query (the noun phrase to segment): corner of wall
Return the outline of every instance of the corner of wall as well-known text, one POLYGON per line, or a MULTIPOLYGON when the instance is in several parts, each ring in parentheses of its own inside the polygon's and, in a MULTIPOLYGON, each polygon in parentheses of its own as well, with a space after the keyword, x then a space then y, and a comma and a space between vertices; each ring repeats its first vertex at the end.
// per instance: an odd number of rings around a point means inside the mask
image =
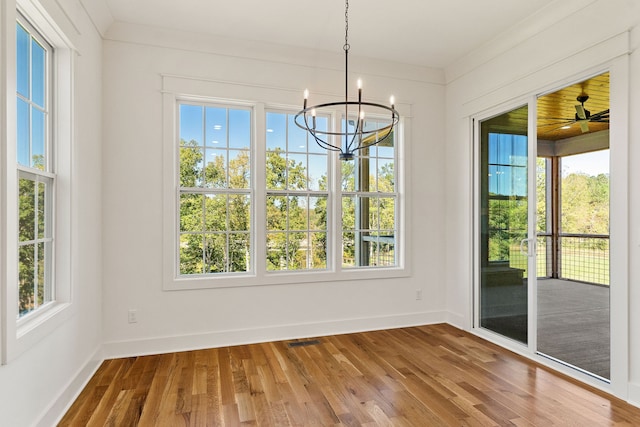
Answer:
POLYGON ((46 427, 59 424, 58 423, 91 379, 104 360, 101 346, 93 354, 79 369, 74 376, 61 391, 57 397, 38 419, 36 426, 46 427))

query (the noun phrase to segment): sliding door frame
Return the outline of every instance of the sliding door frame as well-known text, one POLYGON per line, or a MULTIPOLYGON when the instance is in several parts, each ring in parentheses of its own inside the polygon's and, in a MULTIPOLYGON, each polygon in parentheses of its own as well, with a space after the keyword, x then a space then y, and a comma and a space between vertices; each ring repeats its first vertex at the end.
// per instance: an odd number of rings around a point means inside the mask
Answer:
POLYGON ((625 54, 616 57, 602 65, 559 81, 528 94, 470 116, 472 151, 472 240, 471 261, 473 282, 471 288, 471 332, 548 367, 626 400, 629 394, 629 238, 628 234, 630 230, 628 197, 629 163, 629 57, 625 54), (611 111, 610 146, 610 278, 611 285, 610 302, 611 375, 608 383, 537 354, 536 330, 537 326, 537 299, 535 255, 535 193, 535 160, 537 156, 536 125, 536 100, 540 96, 607 71, 610 73, 610 107, 611 111), (480 212, 480 122, 526 104, 529 106, 528 175, 529 199, 528 235, 534 252, 529 258, 529 271, 534 277, 528 279, 528 338, 526 346, 480 327, 480 212))

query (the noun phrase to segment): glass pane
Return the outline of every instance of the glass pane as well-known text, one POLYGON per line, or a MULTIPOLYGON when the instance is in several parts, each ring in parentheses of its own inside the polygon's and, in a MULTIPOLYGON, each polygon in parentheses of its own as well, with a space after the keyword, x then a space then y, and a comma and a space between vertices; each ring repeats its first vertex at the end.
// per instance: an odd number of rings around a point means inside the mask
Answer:
MULTIPOLYGON (((308 153, 317 153, 326 154, 326 150, 319 146, 311 136, 308 136, 308 153)), ((317 116, 316 119, 316 130, 326 132, 328 129, 328 118, 325 116, 317 116)))
POLYGON ((227 110, 224 108, 205 107, 206 135, 206 146, 220 149, 227 148, 227 110))
POLYGON ((30 109, 28 103, 19 98, 17 100, 17 162, 23 166, 31 166, 30 155, 31 157, 30 138, 30 109))
POLYGON ((308 188, 307 175, 307 156, 303 154, 288 154, 287 173, 287 189, 292 190, 305 190, 308 188))
POLYGON ((288 230, 308 230, 308 219, 307 196, 289 196, 288 199, 289 203, 288 210, 288 230))
POLYGON ((307 233, 302 233, 298 232, 296 233, 289 233, 288 238, 288 251, 289 259, 288 270, 294 270, 307 269, 308 267, 309 242, 307 238, 307 233))
POLYGON ((394 139, 394 135, 390 135, 389 137, 382 142, 376 145, 377 153, 378 158, 386 158, 393 159, 395 155, 394 139))
POLYGON ((244 149, 248 150, 251 146, 251 134, 250 111, 246 110, 233 110, 229 110, 229 147, 232 148, 244 149))
POLYGON ((205 231, 225 231, 228 229, 227 214, 227 195, 205 195, 205 231))
POLYGON ((269 190, 281 190, 286 188, 286 161, 284 153, 277 151, 267 152, 266 176, 266 188, 269 190))
POLYGON ((194 188, 202 186, 202 172, 204 155, 202 150, 198 148, 184 148, 180 148, 180 187, 187 188, 194 188))
POLYGON ((30 36, 26 30, 21 25, 17 24, 16 29, 17 65, 16 74, 17 80, 17 93, 28 99, 30 98, 29 85, 30 76, 29 67, 30 36))
POLYGON ((229 150, 229 187, 236 189, 246 189, 250 188, 250 169, 249 152, 245 150, 229 150))
POLYGON ((204 186, 208 188, 227 188, 227 156, 228 152, 225 150, 206 149, 205 152, 204 186))
POLYGON ((278 231, 287 229, 287 200, 285 196, 267 196, 267 230, 271 230, 278 231))
POLYGON ((288 115, 288 148, 289 152, 301 152, 305 153, 308 151, 307 144, 307 140, 308 132, 297 126, 294 121, 294 115, 288 115))
POLYGON ((236 231, 250 231, 250 195, 229 195, 229 230, 236 231))
POLYGON ((279 233, 267 233, 267 270, 283 270, 287 268, 287 256, 286 252, 287 242, 287 238, 286 233, 283 232, 279 233))
POLYGON ((192 105, 181 104, 179 108, 180 116, 180 135, 181 145, 203 146, 203 107, 192 105))
POLYGON ((609 231, 609 149, 563 157, 561 161, 562 169, 561 185, 562 203, 561 225, 563 233, 586 234, 594 234, 607 235, 609 231))
POLYGON ((266 146, 267 150, 277 150, 286 151, 286 114, 268 112, 266 115, 266 146))
POLYGON ((46 271, 45 258, 46 260, 45 243, 41 242, 37 244, 37 295, 36 304, 39 306, 49 301, 45 301, 45 275, 46 271))
POLYGON ((228 271, 226 264, 227 262, 227 238, 225 234, 210 234, 205 236, 204 259, 205 273, 219 273, 228 271))
POLYGON ((231 233, 229 236, 229 272, 245 272, 250 270, 250 254, 251 250, 250 245, 250 235, 247 233, 231 233))
POLYGON ((311 253, 309 255, 312 269, 327 269, 327 254, 326 250, 327 244, 327 233, 321 232, 313 232, 315 233, 310 233, 311 241, 310 249, 311 253))
POLYGON ((180 194, 180 232, 199 232, 203 231, 203 221, 204 217, 203 212, 203 196, 199 194, 180 194))
POLYGON ((327 230, 327 197, 315 197, 311 196, 313 197, 309 197, 309 230, 327 230))
POLYGON ((44 108, 45 104, 46 67, 45 61, 46 55, 45 49, 38 43, 32 39, 31 48, 32 46, 32 71, 31 69, 32 77, 32 95, 31 100, 37 105, 44 108))
POLYGON ((36 244, 31 244, 29 245, 21 246, 19 249, 19 256, 18 263, 19 269, 19 298, 18 305, 19 317, 23 316, 35 309, 35 291, 34 286, 36 282, 35 272, 36 260, 36 244))
POLYGON ((527 180, 527 152, 528 148, 527 127, 528 107, 523 107, 485 121, 481 123, 480 157, 481 194, 480 239, 480 322, 482 327, 526 344, 528 340, 527 254, 520 251, 520 242, 528 237, 527 222, 528 215, 527 180))
POLYGON ((36 236, 36 185, 35 181, 29 179, 19 178, 19 241, 23 242, 35 240, 36 236))
POLYGON ((395 230, 395 198, 379 198, 379 229, 395 230))
POLYGON ((309 189, 317 191, 320 190, 327 190, 328 186, 327 177, 327 155, 309 155, 309 189))
POLYGON ((340 162, 341 172, 341 187, 343 191, 355 191, 355 161, 344 161, 340 162))
POLYGON ((32 107, 32 130, 31 128, 32 136, 31 135, 32 141, 31 166, 40 170, 46 170, 45 145, 45 131, 46 133, 45 113, 37 108, 32 107))
POLYGON ((387 160, 379 159, 377 163, 378 170, 377 171, 378 180, 377 183, 378 185, 377 190, 383 192, 390 193, 395 192, 395 185, 394 164, 394 160, 387 160))
POLYGON ((342 232, 342 263, 343 267, 352 267, 356 265, 355 252, 355 232, 342 232))
POLYGON ((354 230, 356 225, 355 220, 355 208, 356 204, 355 197, 342 197, 342 230, 354 230))
POLYGON ((203 238, 201 234, 182 234, 180 237, 180 275, 195 274, 202 274, 204 270, 203 253, 203 238))
POLYGON ((37 235, 38 239, 42 239, 46 237, 50 234, 48 229, 46 231, 46 222, 47 196, 46 184, 41 182, 42 183, 37 183, 37 198, 38 196, 37 205, 38 206, 37 213, 37 235))

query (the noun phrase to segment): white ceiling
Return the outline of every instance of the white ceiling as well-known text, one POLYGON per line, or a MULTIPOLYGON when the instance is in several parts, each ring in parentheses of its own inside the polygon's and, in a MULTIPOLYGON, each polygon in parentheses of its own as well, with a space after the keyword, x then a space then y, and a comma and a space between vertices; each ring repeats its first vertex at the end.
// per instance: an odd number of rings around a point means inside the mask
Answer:
MULTIPOLYGON (((546 7, 545 13, 552 12, 552 3, 562 0, 352 0, 349 7, 349 39, 352 55, 379 58, 410 64, 439 68, 445 68, 477 47, 493 39, 507 30, 514 28, 526 18, 546 7)), ((163 27, 184 31, 331 51, 342 52, 344 41, 344 0, 105 0, 115 22, 163 27)))

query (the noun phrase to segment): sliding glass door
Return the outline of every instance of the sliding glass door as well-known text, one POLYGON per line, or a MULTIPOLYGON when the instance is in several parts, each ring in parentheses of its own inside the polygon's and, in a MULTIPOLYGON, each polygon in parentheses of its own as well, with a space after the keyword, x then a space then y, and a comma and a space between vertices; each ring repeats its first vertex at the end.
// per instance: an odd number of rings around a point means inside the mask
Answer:
POLYGON ((477 263, 479 267, 479 326, 524 344, 528 344, 528 241, 529 205, 528 176, 529 166, 528 109, 526 105, 480 122, 477 130, 479 137, 479 203, 480 207, 477 263))
POLYGON ((478 120, 474 128, 476 149, 475 258, 476 272, 475 327, 501 336, 527 347, 528 351, 603 380, 611 379, 611 331, 610 290, 617 285, 610 280, 609 233, 609 74, 605 73, 539 97, 528 104, 496 115, 478 120))

